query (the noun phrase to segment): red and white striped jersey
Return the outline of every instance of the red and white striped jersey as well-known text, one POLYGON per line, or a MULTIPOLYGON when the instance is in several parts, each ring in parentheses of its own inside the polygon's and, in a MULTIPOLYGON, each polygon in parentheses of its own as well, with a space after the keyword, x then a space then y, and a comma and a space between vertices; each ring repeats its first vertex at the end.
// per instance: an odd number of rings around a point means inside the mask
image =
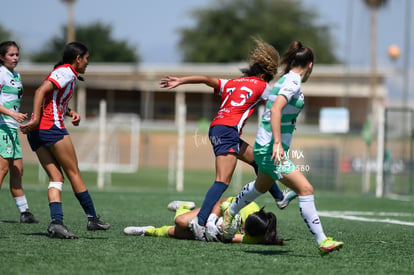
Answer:
POLYGON ((268 83, 263 80, 256 77, 243 77, 241 78, 227 80, 223 79, 219 79, 219 88, 214 91, 215 94, 221 95, 221 106, 210 126, 211 127, 215 125, 237 126, 238 131, 240 134, 246 121, 250 116, 259 102, 263 100, 267 100, 270 90, 268 83))
POLYGON ((43 101, 42 108, 43 112, 41 118, 38 129, 50 129, 54 124, 59 128, 65 128, 63 120, 65 115, 67 111, 69 101, 72 97, 72 94, 74 90, 78 73, 76 72, 70 64, 65 64, 58 67, 54 70, 47 76, 45 80, 51 81, 57 88, 52 91, 51 93, 47 93, 43 101))

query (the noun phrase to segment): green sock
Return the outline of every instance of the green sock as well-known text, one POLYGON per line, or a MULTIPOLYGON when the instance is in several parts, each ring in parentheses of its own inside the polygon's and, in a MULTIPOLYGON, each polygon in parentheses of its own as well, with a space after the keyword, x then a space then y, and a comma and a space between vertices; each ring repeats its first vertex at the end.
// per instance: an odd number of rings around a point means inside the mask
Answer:
POLYGON ((174 219, 178 216, 179 216, 186 213, 190 212, 191 210, 190 206, 187 204, 183 204, 179 206, 179 207, 176 211, 176 213, 174 219))
POLYGON ((168 232, 168 231, 172 226, 161 226, 163 227, 155 228, 149 228, 145 231, 145 235, 147 236, 162 237, 169 237, 168 232))

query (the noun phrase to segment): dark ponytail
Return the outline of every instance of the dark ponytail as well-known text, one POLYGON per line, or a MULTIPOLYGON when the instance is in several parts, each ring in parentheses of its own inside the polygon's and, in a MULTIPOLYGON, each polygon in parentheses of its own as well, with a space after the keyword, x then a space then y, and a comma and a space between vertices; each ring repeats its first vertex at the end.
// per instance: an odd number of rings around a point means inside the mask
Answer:
POLYGON ((314 54, 312 49, 308 47, 301 45, 303 44, 299 41, 296 41, 292 42, 287 51, 283 56, 282 59, 281 64, 283 68, 283 73, 285 74, 289 72, 293 67, 304 67, 311 62, 314 62, 314 54))
MULTIPOLYGON (((88 54, 88 49, 85 45, 80 42, 71 42, 66 45, 63 51, 62 58, 59 62, 55 64, 54 68, 56 68, 64 64, 72 64, 75 59, 79 56, 83 57, 87 52, 88 54)), ((78 76, 78 79, 83 81, 82 77, 78 76)))

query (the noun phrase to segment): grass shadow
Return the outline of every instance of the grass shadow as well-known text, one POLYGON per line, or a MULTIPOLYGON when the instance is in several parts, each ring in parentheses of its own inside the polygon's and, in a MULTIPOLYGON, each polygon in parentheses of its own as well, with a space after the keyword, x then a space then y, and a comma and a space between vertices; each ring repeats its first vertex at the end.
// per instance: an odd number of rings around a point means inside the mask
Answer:
POLYGON ((291 250, 267 250, 263 251, 247 250, 246 253, 257 254, 265 256, 266 256, 285 255, 291 257, 300 257, 305 258, 314 257, 318 257, 319 259, 320 255, 318 254, 312 255, 308 255, 298 254, 291 250))
MULTIPOLYGON (((22 233, 23 235, 30 236, 45 236, 51 239, 61 239, 59 238, 55 238, 49 237, 49 236, 47 232, 35 232, 31 233, 22 233)), ((106 237, 82 237, 78 236, 78 239, 96 240, 106 240, 110 238, 106 237)))
POLYGON ((0 224, 11 224, 20 223, 18 221, 4 220, 0 220, 0 224))
POLYGON ((243 252, 253 254, 258 254, 267 256, 276 255, 282 255, 290 253, 292 251, 280 250, 267 250, 263 251, 253 250, 248 250, 243 252))
POLYGON ((23 235, 30 236, 48 236, 48 233, 42 232, 35 232, 33 233, 22 233, 23 235))

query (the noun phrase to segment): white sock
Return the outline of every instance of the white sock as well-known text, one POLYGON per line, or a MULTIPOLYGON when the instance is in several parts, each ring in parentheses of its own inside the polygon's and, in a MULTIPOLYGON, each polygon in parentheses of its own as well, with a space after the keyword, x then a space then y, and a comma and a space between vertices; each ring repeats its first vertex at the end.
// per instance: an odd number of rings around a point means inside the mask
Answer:
POLYGON ((14 197, 15 202, 18 209, 19 209, 20 213, 22 213, 28 210, 29 207, 28 206, 27 200, 25 195, 18 197, 14 197))
POLYGON ((326 236, 324 232, 318 215, 316 209, 314 201, 314 195, 310 195, 306 196, 300 196, 298 197, 299 201, 299 207, 301 215, 308 227, 310 231, 313 235, 317 243, 320 244, 326 237, 326 236))
POLYGON ((230 214, 234 215, 238 213, 240 210, 258 197, 263 194, 255 189, 254 184, 255 186, 255 181, 252 181, 244 186, 243 188, 232 203, 230 207, 230 214))

